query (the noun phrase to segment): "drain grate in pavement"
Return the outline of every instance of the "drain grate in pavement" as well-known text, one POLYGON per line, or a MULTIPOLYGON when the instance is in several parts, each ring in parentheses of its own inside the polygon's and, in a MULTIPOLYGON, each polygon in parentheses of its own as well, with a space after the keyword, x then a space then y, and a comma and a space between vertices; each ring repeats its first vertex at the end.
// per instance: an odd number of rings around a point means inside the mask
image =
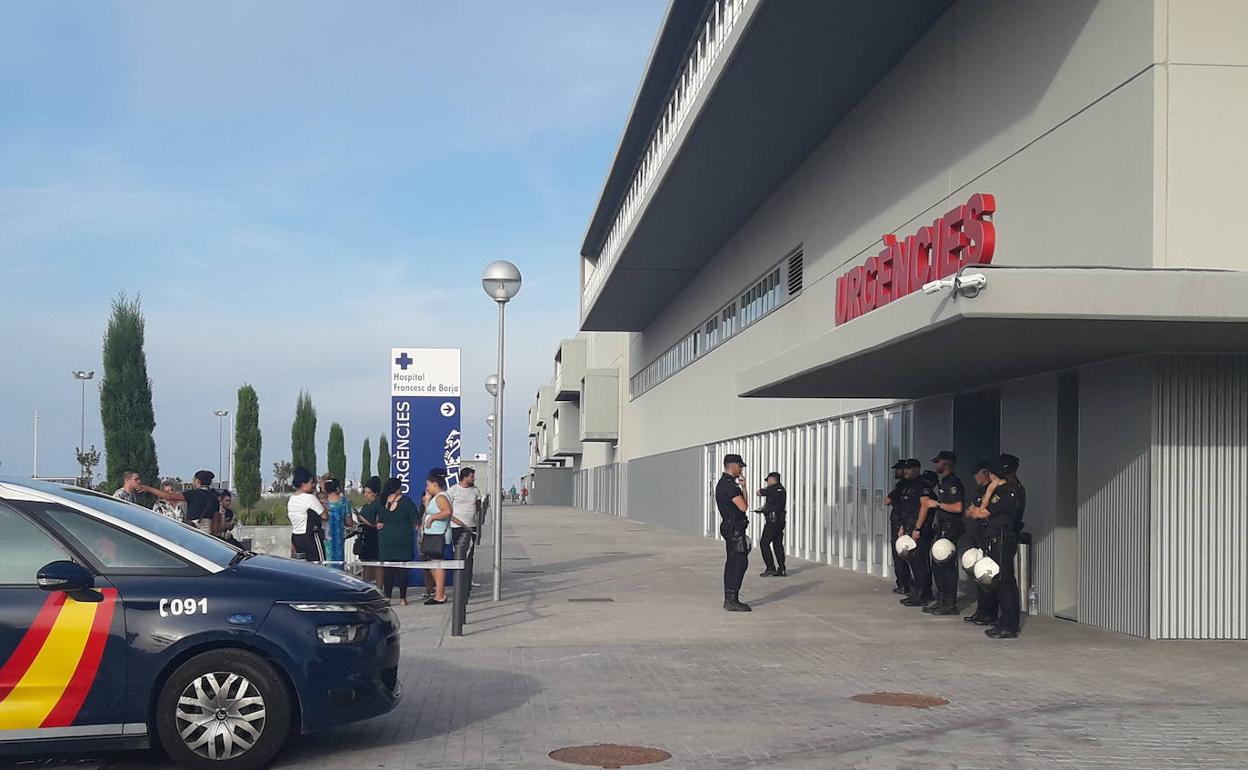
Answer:
POLYGON ((569 598, 567 602, 580 603, 605 602, 614 602, 614 598, 600 597, 583 597, 579 598, 569 598))
POLYGON ((923 694, 891 692, 877 692, 853 695, 850 699, 857 702, 869 704, 899 707, 908 707, 922 709, 947 705, 949 700, 935 696, 923 694))
POLYGON ((588 746, 567 747, 550 752, 549 757, 560 762, 584 766, 614 769, 660 763, 671 758, 671 753, 657 748, 611 744, 600 744, 588 746))

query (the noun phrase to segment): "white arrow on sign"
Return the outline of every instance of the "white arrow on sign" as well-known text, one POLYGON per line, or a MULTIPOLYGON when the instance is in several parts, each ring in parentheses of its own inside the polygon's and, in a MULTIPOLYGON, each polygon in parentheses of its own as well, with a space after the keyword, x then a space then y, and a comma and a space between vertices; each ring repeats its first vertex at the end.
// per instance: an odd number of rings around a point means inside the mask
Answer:
POLYGON ((455 413, 456 409, 454 404, 451 402, 444 402, 441 406, 440 410, 443 417, 452 417, 455 413))

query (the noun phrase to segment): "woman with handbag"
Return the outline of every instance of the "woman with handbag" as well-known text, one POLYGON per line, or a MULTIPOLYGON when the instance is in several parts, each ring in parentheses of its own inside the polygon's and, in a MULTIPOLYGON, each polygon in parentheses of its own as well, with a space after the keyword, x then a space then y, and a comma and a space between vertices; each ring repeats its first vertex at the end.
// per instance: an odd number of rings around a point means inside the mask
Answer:
MULTIPOLYGON (((363 485, 363 494, 366 504, 355 516, 360 528, 353 545, 354 552, 361 562, 379 561, 379 532, 383 507, 381 496, 381 481, 377 476, 373 476, 363 485)), ((366 566, 362 568, 364 579, 380 588, 383 586, 382 567, 366 566)))
MULTIPOLYGON (((383 487, 384 506, 379 521, 379 560, 386 562, 411 562, 414 558, 413 531, 420 523, 419 512, 412 500, 402 492, 402 485, 399 479, 390 478, 383 487)), ((406 567, 384 566, 383 571, 383 592, 388 600, 392 600, 394 588, 398 586, 401 605, 407 606, 409 572, 406 567)))
MULTIPOLYGON (((434 469, 429 474, 426 481, 425 514, 422 522, 421 553, 428 559, 443 559, 444 551, 449 523, 452 513, 452 504, 446 493, 447 486, 446 473, 443 469, 434 469)), ((446 574, 443 568, 430 569, 435 583, 435 594, 425 601, 425 605, 438 605, 447 602, 445 591, 446 574)))

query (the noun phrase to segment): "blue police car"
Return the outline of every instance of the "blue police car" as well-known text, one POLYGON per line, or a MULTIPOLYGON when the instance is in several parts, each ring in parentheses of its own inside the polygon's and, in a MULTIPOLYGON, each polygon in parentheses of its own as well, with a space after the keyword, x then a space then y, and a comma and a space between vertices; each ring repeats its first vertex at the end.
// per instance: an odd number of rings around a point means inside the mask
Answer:
POLYGON ((380 715, 393 709, 400 698, 398 621, 377 589, 340 571, 288 559, 252 554, 143 508, 84 489, 30 481, 0 480, 0 754, 24 754, 161 745, 177 763, 196 769, 249 770, 269 762, 290 735, 380 715))

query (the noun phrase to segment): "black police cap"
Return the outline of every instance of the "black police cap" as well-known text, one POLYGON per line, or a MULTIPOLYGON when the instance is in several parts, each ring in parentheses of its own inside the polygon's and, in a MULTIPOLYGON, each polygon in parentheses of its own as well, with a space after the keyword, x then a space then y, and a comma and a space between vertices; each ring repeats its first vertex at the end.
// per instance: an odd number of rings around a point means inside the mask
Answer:
POLYGON ((723 459, 723 465, 734 464, 738 464, 746 468, 746 464, 743 459, 739 454, 726 454, 723 459))
POLYGON ((931 462, 936 462, 944 460, 953 463, 957 463, 957 457, 955 453, 948 450, 943 450, 931 462))
POLYGON ((918 459, 914 458, 906 459, 904 466, 906 469, 917 468, 922 468, 922 463, 918 459))
POLYGON ((1004 468, 1005 466, 1007 472, 1016 472, 1020 466, 1020 461, 1017 456, 1007 453, 1002 453, 999 458, 999 462, 1004 468))
POLYGON ((891 466, 893 470, 900 470, 905 468, 908 462, 904 459, 899 459, 891 466))

